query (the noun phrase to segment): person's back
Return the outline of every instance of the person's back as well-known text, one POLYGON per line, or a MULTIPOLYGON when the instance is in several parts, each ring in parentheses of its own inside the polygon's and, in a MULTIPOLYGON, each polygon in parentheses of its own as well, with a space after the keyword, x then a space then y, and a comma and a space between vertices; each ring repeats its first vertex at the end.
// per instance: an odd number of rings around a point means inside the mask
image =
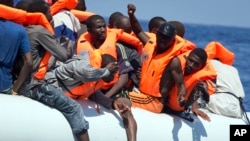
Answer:
MULTIPOLYGON (((55 57, 57 59, 63 62, 67 60, 68 59, 66 49, 62 48, 58 40, 54 37, 53 32, 40 25, 37 25, 31 24, 26 26, 25 27, 29 37, 29 40, 32 50, 33 66, 32 73, 35 77, 34 78, 38 80, 43 79, 41 76, 37 77, 35 73, 40 69, 42 69, 41 65, 46 65, 46 63, 48 68, 45 70, 48 71, 52 68, 55 66, 49 65, 49 59, 51 55, 55 57), (46 58, 46 53, 50 53, 50 56, 46 58)), ((49 13, 49 5, 47 4, 43 1, 36 1, 31 3, 27 3, 28 7, 27 10, 30 14, 31 13, 39 12, 45 15, 41 15, 46 17, 44 20, 48 22, 52 21, 52 17, 51 14, 46 14, 49 13)), ((44 71, 44 77, 45 75, 46 71, 45 73, 44 71)))
POLYGON ((232 117, 240 118, 242 117, 242 113, 241 104, 238 98, 240 98, 244 99, 245 95, 238 71, 235 67, 225 64, 217 60, 211 60, 212 63, 217 73, 215 92, 214 93, 210 95, 210 100, 207 106, 208 109, 213 112, 219 114, 232 117))
MULTIPOLYGON (((29 43, 27 34, 25 30, 22 26, 17 24, 10 21, 5 20, 0 18, 0 32, 1 30, 0 37, 0 43, 1 41, 0 48, 1 52, 0 53, 0 76, 1 74, 0 81, 0 92, 2 93, 6 93, 10 94, 14 93, 11 91, 17 92, 21 85, 20 81, 21 77, 16 80, 19 84, 18 83, 19 86, 14 85, 12 90, 13 79, 12 78, 11 70, 16 60, 18 54, 22 55, 23 59, 24 58, 28 60, 24 60, 24 66, 22 66, 22 69, 26 68, 26 73, 23 73, 22 80, 23 82, 26 78, 26 77, 30 71, 30 69, 32 65, 32 58, 26 58, 29 56, 31 57, 31 52, 30 45, 29 43), (27 61, 29 61, 28 67, 27 65, 27 61)), ((0 4, 5 4, 9 6, 13 6, 12 5, 8 3, 12 1, 7 2, 0 0, 0 4)), ((22 73, 22 71, 19 72, 22 73)))
POLYGON ((55 36, 59 39, 62 46, 67 49, 68 57, 69 58, 71 58, 74 53, 75 55, 75 45, 77 41, 78 37, 77 34, 78 36, 77 32, 81 29, 79 20, 69 11, 72 9, 64 9, 58 12, 53 15, 54 24, 55 36))

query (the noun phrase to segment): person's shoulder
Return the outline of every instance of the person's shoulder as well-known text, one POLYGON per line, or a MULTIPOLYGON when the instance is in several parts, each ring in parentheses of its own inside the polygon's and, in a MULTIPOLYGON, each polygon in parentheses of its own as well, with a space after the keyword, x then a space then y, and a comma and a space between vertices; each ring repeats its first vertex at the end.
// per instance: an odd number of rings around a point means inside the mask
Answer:
POLYGON ((49 33, 49 32, 46 28, 41 25, 29 25, 25 27, 27 28, 26 29, 28 33, 35 33, 33 32, 40 33, 49 33))
POLYGON ((170 62, 170 66, 173 68, 181 66, 181 62, 179 58, 176 56, 172 58, 170 62))
MULTIPOLYGON (((25 30, 25 28, 21 25, 11 21, 3 21, 2 24, 5 24, 13 28, 11 28, 11 29, 18 30, 18 29, 23 30, 25 30)), ((11 30, 9 29, 7 29, 7 30, 11 30)))

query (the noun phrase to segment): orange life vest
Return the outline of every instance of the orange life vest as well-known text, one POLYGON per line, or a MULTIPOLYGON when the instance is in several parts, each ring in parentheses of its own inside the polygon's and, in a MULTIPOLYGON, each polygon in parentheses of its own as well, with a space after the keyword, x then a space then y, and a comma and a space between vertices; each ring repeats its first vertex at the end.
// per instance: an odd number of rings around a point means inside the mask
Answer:
MULTIPOLYGON (((196 45, 190 41, 183 38, 177 35, 175 37, 176 42, 181 42, 183 45, 181 48, 179 53, 177 54, 181 54, 193 49, 196 48, 196 45)), ((147 32, 146 33, 150 38, 150 40, 155 41, 156 41, 156 35, 155 33, 147 32)))
POLYGON ((213 42, 208 43, 206 47, 205 48, 206 51, 208 55, 209 60, 210 59, 215 59, 215 58, 219 59, 222 63, 230 65, 234 64, 233 63, 235 58, 234 53, 233 53, 223 46, 221 43, 213 41, 213 42))
MULTIPOLYGON (((116 43, 118 34, 121 34, 121 32, 113 32, 109 30, 108 32, 107 30, 107 37, 103 44, 97 49, 94 48, 91 44, 92 40, 91 39, 91 35, 87 32, 81 35, 78 40, 77 43, 77 50, 76 48, 77 54, 80 54, 81 51, 87 49, 89 52, 91 57, 93 51, 98 50, 103 54, 107 53, 108 54, 112 55, 113 57, 117 58, 116 49, 116 43)), ((94 61, 96 60, 91 60, 92 62, 91 64, 96 64, 92 61, 94 61)))
POLYGON ((90 16, 94 15, 94 13, 86 11, 76 10, 77 9, 73 9, 72 8, 71 13, 73 13, 75 17, 77 17, 80 22, 85 22, 90 16))
MULTIPOLYGON (((29 25, 29 24, 42 25, 44 27, 54 35, 54 31, 51 25, 48 21, 46 17, 41 13, 27 13, 26 21, 23 23, 29 25)), ((48 69, 48 63, 51 56, 51 54, 47 51, 45 51, 44 55, 39 64, 38 70, 33 74, 34 77, 39 80, 43 80, 45 76, 48 69)))
POLYGON ((54 35, 54 30, 53 28, 47 19, 44 15, 45 14, 39 13, 27 13, 26 20, 27 21, 23 22, 24 25, 28 25, 31 24, 36 25, 40 25, 47 29, 48 31, 54 35))
MULTIPOLYGON (((205 66, 200 70, 199 71, 184 77, 185 86, 187 91, 185 98, 187 100, 189 97, 191 93, 191 92, 199 80, 210 80, 216 78, 216 72, 210 61, 208 60, 205 66)), ((172 110, 179 111, 183 111, 184 109, 184 107, 179 106, 178 101, 178 89, 176 85, 171 89, 171 90, 168 97, 169 97, 168 102, 168 107, 172 109, 172 110)), ((189 54, 192 51, 188 51, 188 52, 182 54, 178 56, 179 59, 181 63, 182 69, 183 73, 184 71, 185 64, 186 62, 186 58, 189 54)))
MULTIPOLYGON (((70 97, 74 99, 85 99, 95 92, 96 91, 100 89, 104 83, 105 82, 101 79, 97 81, 95 81, 84 83, 83 83, 70 89, 70 93, 69 91, 64 91, 65 94, 70 97)), ((96 60, 92 62, 96 62, 94 64, 90 64, 94 67, 97 68, 101 68, 101 61, 102 63, 101 57, 101 53, 97 51, 94 52, 91 53, 93 54, 88 54, 92 56, 90 56, 90 60, 96 60)))
POLYGON ((149 40, 143 49, 142 58, 142 74, 139 88, 142 93, 156 97, 161 97, 159 90, 160 79, 161 79, 163 72, 170 61, 173 57, 177 56, 180 50, 183 45, 183 43, 179 42, 181 43, 175 42, 175 44, 173 46, 163 53, 156 55, 154 53, 156 47, 156 43, 154 41, 150 40, 149 40))
MULTIPOLYGON (((221 43, 213 41, 214 42, 207 43, 209 44, 205 47, 206 53, 207 51, 208 57, 209 59, 213 59, 217 58, 218 59, 223 63, 228 65, 232 65, 234 61, 235 57, 234 53, 229 50, 222 45, 221 43)), ((216 86, 215 85, 212 81, 207 81, 208 89, 208 93, 211 94, 209 95, 214 94, 216 86)))
POLYGON ((156 41, 156 34, 151 32, 145 32, 149 37, 152 41, 156 41))
POLYGON ((141 56, 142 52, 143 44, 141 42, 136 36, 133 32, 131 34, 125 33, 127 32, 122 32, 121 36, 118 37, 118 40, 126 43, 130 45, 132 45, 130 46, 137 50, 137 51, 141 56))
POLYGON ((215 93, 216 85, 217 84, 213 84, 215 83, 210 80, 208 80, 206 81, 207 85, 207 90, 209 95, 210 94, 211 95, 215 93))
POLYGON ((57 0, 54 4, 50 6, 50 11, 52 15, 54 15, 58 12, 63 9, 67 9, 70 10, 76 7, 78 3, 78 0, 57 0))
POLYGON ((7 20, 12 21, 19 24, 23 24, 26 20, 27 11, 26 13, 26 11, 14 8, 4 5, 0 4, 0 17, 7 20))
POLYGON ((190 41, 183 38, 177 35, 176 34, 175 40, 176 38, 177 42, 184 42, 184 43, 180 51, 180 55, 181 54, 194 49, 195 47, 196 49, 196 45, 190 41))
MULTIPOLYGON (((134 47, 140 45, 141 45, 140 41, 135 37, 124 32, 120 29, 109 29, 108 27, 107 32, 107 34, 106 39, 103 44, 99 47, 99 49, 94 49, 90 43, 92 42, 91 39, 91 35, 87 32, 81 35, 78 40, 77 45, 77 50, 76 48, 77 54, 80 54, 81 51, 85 49, 89 50, 91 56, 92 52, 96 50, 101 50, 99 51, 103 54, 109 54, 116 58, 117 60, 116 46, 116 42, 119 40, 123 41, 133 46, 134 47)), ((111 88, 118 80, 119 76, 120 75, 116 74, 115 73, 114 80, 108 83, 105 83, 102 88, 105 89, 111 88)), ((95 60, 91 60, 91 63, 95 64, 95 60)))

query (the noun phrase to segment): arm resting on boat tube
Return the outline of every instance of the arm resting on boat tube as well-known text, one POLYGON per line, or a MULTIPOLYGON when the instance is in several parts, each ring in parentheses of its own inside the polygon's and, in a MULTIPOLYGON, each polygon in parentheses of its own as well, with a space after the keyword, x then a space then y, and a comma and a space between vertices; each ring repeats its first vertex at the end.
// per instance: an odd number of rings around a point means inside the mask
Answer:
POLYGON ((114 100, 105 96, 99 89, 98 91, 97 91, 90 96, 89 99, 95 102, 100 104, 106 108, 109 109, 114 109, 113 106, 113 104, 114 100))
POLYGON ((100 104, 106 108, 109 109, 117 110, 120 114, 127 113, 125 112, 130 111, 130 107, 126 104, 125 105, 124 101, 117 99, 118 100, 114 100, 105 96, 99 89, 98 91, 97 91, 90 96, 89 99, 95 102, 100 104))

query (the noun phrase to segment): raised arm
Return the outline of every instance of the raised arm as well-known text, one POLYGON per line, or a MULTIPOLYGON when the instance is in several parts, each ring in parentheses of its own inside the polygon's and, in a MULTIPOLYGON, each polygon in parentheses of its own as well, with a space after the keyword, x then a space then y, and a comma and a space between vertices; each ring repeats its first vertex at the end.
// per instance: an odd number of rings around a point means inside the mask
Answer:
POLYGON ((132 4, 128 4, 127 9, 128 7, 128 14, 130 19, 131 27, 133 31, 142 43, 145 45, 150 38, 149 37, 143 30, 137 18, 135 17, 134 12, 136 11, 136 7, 132 4))

